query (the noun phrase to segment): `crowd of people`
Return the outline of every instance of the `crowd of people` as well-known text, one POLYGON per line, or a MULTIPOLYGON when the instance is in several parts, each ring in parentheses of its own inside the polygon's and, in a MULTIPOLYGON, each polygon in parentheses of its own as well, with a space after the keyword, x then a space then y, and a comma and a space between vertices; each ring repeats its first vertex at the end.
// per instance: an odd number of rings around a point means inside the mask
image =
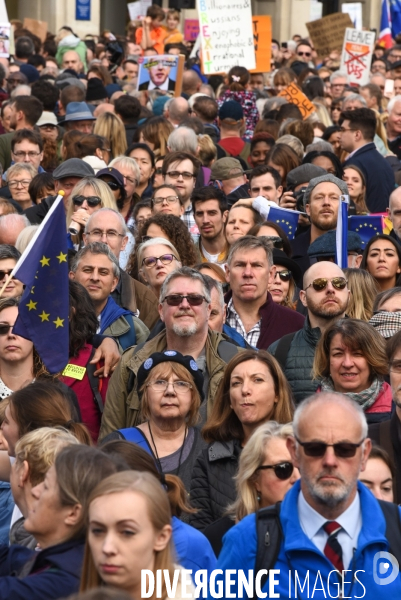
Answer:
MULTIPOLYGON (((351 86, 335 52, 320 60, 310 40, 296 36, 281 44, 273 39, 271 73, 250 73, 245 66, 233 66, 228 73, 204 76, 200 56, 183 37, 180 11, 151 5, 142 23, 130 23, 125 37, 108 31, 81 39, 67 25, 43 42, 19 22, 14 22, 15 55, 0 59, 0 288, 0 600, 138 600, 142 597, 141 572, 165 571, 172 582, 177 569, 192 569, 192 581, 179 577, 175 598, 195 597, 196 571, 223 570, 222 597, 240 597, 240 576, 234 574, 230 587, 223 572, 253 569, 279 569, 276 591, 285 599, 310 572, 324 580, 313 597, 362 597, 374 600, 401 596, 401 576, 379 582, 374 571, 375 554, 390 552, 401 562, 401 289, 401 94, 401 39, 388 50, 376 45, 368 85, 351 86), (32 341, 14 334, 24 285, 10 275, 62 190, 69 266, 69 368, 59 373, 50 373, 32 341), (181 95, 157 85, 138 90, 138 71, 142 56, 185 55, 181 95), (336 263, 336 227, 342 197, 349 196, 349 215, 386 217, 386 232, 373 230, 369 240, 349 230, 347 269, 336 263), (298 107, 278 95, 292 82, 311 100, 315 111, 305 119, 298 107), (283 219, 268 219, 271 206, 298 212, 297 231, 290 233, 283 219), (394 80, 395 94, 384 96, 388 79, 394 80)), ((164 578, 150 597, 168 598, 168 586, 164 578)), ((261 578, 258 590, 271 590, 271 579, 261 578)))

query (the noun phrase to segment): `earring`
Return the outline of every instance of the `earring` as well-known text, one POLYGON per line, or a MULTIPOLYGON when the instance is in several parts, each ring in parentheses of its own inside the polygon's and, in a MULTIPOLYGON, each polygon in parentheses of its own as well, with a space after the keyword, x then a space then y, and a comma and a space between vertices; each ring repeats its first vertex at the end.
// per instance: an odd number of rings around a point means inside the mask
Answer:
POLYGON ((259 493, 257 495, 257 500, 259 504, 261 500, 261 497, 259 493))

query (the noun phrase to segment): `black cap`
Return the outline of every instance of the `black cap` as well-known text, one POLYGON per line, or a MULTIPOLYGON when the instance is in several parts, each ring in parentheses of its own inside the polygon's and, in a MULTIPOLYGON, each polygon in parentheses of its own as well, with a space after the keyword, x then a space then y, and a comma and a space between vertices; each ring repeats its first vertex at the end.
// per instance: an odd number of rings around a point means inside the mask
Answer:
POLYGON ((89 102, 99 100, 107 99, 107 92, 103 83, 101 79, 96 77, 93 77, 88 80, 86 96, 86 101, 89 102))
POLYGON ((296 284, 300 289, 302 286, 302 270, 299 266, 295 261, 288 257, 286 253, 280 249, 274 248, 273 251, 273 264, 286 267, 292 274, 296 284))
POLYGON ((191 375, 202 400, 204 399, 203 388, 204 379, 202 373, 193 357, 189 355, 183 355, 177 351, 173 350, 167 350, 163 352, 157 352, 150 355, 139 368, 137 375, 137 385, 138 393, 144 384, 151 370, 159 364, 166 362, 175 362, 184 366, 191 375))
POLYGON ((124 180, 123 175, 116 169, 111 167, 107 167, 98 171, 96 175, 96 178, 101 178, 106 175, 112 177, 117 184, 122 188, 124 188, 124 180))

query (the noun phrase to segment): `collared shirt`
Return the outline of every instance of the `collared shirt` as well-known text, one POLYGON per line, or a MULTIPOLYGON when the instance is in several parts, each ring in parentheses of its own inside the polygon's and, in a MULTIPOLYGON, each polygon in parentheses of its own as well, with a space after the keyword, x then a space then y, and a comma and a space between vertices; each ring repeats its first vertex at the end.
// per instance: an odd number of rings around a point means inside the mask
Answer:
POLYGON ((351 152, 347 157, 345 161, 345 162, 349 160, 355 153, 369 143, 371 142, 367 142, 367 143, 351 152))
MULTIPOLYGON (((338 541, 342 547, 344 568, 348 569, 351 563, 354 551, 357 547, 358 538, 362 527, 362 516, 359 493, 356 493, 354 500, 351 504, 335 521, 341 525, 342 529, 337 536, 338 541)), ((312 508, 307 502, 301 490, 298 497, 298 511, 300 524, 305 534, 318 549, 323 553, 329 535, 324 531, 323 526, 328 520, 312 508)))
POLYGON ((169 78, 167 78, 163 83, 159 85, 155 84, 152 80, 149 80, 149 83, 148 90, 155 90, 153 89, 166 90, 166 92, 169 88, 168 89, 169 83, 169 78))
POLYGON ((184 222, 193 238, 198 239, 199 237, 199 230, 194 218, 192 207, 191 203, 185 210, 183 216, 182 214, 181 218, 184 222))
POLYGON ((259 320, 247 333, 241 319, 236 311, 234 307, 232 297, 227 306, 227 311, 226 324, 233 328, 252 346, 256 347, 260 336, 261 328, 261 320, 259 320))

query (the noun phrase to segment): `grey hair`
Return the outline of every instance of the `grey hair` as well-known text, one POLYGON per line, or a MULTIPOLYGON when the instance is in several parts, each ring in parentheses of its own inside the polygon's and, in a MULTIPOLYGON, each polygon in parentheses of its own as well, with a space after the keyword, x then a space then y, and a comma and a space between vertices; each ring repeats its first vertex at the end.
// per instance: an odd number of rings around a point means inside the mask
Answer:
POLYGON ((211 295, 213 289, 216 289, 218 293, 219 298, 219 302, 221 306, 222 309, 224 309, 225 303, 223 288, 221 283, 205 273, 202 273, 203 277, 204 277, 209 289, 211 295))
MULTIPOLYGON (((38 229, 40 225, 27 225, 20 233, 16 241, 15 246, 20 253, 24 252, 33 237, 38 229)), ((1 224, 1 218, 0 221, 1 224)))
MULTIPOLYGON (((21 253, 13 246, 9 244, 0 244, 0 260, 9 259, 13 259, 17 261, 18 261, 21 256, 21 253)), ((0 223, 1 223, 1 219, 5 217, 1 217, 0 219, 0 223)), ((14 215, 17 216, 22 216, 20 215, 14 215)))
POLYGON ((0 229, 6 229, 12 225, 21 224, 28 228, 31 224, 26 216, 21 214, 9 213, 11 214, 1 215, 0 218, 0 229))
POLYGON ((276 139, 276 144, 285 144, 292 148, 296 153, 302 161, 304 154, 304 147, 300 139, 290 134, 285 134, 276 139))
POLYGON ((92 242, 78 251, 78 252, 73 259, 70 269, 73 273, 76 273, 80 262, 83 257, 87 254, 101 255, 105 255, 112 263, 113 267, 113 275, 119 279, 120 279, 120 270, 119 263, 117 259, 107 244, 100 242, 92 242))
POLYGON ((196 154, 198 146, 198 139, 196 133, 192 129, 183 126, 175 129, 169 136, 167 141, 167 145, 170 151, 187 152, 191 154, 196 154))
POLYGON ((24 171, 28 172, 31 176, 33 178, 37 175, 37 171, 31 164, 27 163, 17 163, 9 167, 6 173, 6 181, 9 182, 11 178, 15 175, 17 175, 24 171))
POLYGON ((337 79, 341 77, 342 78, 346 78, 348 84, 349 82, 349 78, 347 73, 343 71, 339 70, 337 70, 330 75, 330 83, 332 83, 337 79))
POLYGON ((97 211, 94 212, 89 218, 85 226, 84 232, 88 234, 90 224, 92 217, 97 215, 103 212, 110 212, 117 216, 123 233, 125 237, 126 236, 128 232, 128 228, 126 224, 125 220, 121 214, 113 209, 105 207, 103 207, 97 211))
POLYGON ((133 158, 121 155, 114 158, 108 165, 108 167, 112 167, 118 169, 118 164, 131 170, 136 181, 136 185, 139 185, 140 179, 140 171, 137 162, 133 158))
POLYGON ((318 140, 320 141, 313 142, 310 144, 305 148, 305 152, 306 154, 313 151, 319 151, 317 152, 325 151, 334 152, 332 144, 327 141, 323 140, 318 140))
POLYGON ((140 244, 138 248, 137 253, 138 267, 141 268, 142 263, 142 259, 144 251, 148 248, 155 245, 163 245, 169 248, 177 259, 181 267, 181 259, 178 252, 173 244, 165 238, 157 237, 148 240, 140 244))
POLYGON ((401 103, 401 95, 396 95, 395 97, 390 100, 387 106, 387 112, 390 113, 391 113, 397 103, 401 103))
POLYGON ((180 278, 184 278, 189 279, 196 281, 200 281, 202 285, 202 292, 205 297, 207 302, 210 304, 211 299, 210 290, 208 285, 203 275, 194 269, 184 266, 169 274, 164 281, 161 288, 160 295, 160 302, 163 302, 166 296, 167 290, 170 283, 176 279, 180 278))
POLYGON ((324 392, 320 393, 316 393, 303 400, 297 407, 295 411, 293 420, 294 436, 299 438, 299 427, 300 421, 305 410, 312 405, 319 402, 326 404, 332 403, 337 405, 341 403, 352 409, 358 416, 360 421, 362 432, 362 437, 365 438, 368 436, 368 426, 365 414, 361 406, 356 402, 344 394, 335 392, 324 392))
POLYGON ((19 96, 23 95, 25 96, 29 96, 33 93, 32 92, 30 85, 26 84, 20 84, 11 92, 10 97, 13 100, 19 96))
POLYGON ((357 93, 352 93, 345 98, 342 105, 342 109, 345 110, 347 105, 350 101, 359 101, 365 107, 367 107, 367 103, 364 97, 361 95, 357 93))
POLYGON ((264 241, 263 238, 247 235, 239 239, 231 246, 227 259, 227 264, 230 265, 233 259, 234 254, 238 251, 245 251, 249 250, 262 249, 265 251, 269 266, 270 268, 273 264, 273 260, 272 245, 268 242, 264 241))

